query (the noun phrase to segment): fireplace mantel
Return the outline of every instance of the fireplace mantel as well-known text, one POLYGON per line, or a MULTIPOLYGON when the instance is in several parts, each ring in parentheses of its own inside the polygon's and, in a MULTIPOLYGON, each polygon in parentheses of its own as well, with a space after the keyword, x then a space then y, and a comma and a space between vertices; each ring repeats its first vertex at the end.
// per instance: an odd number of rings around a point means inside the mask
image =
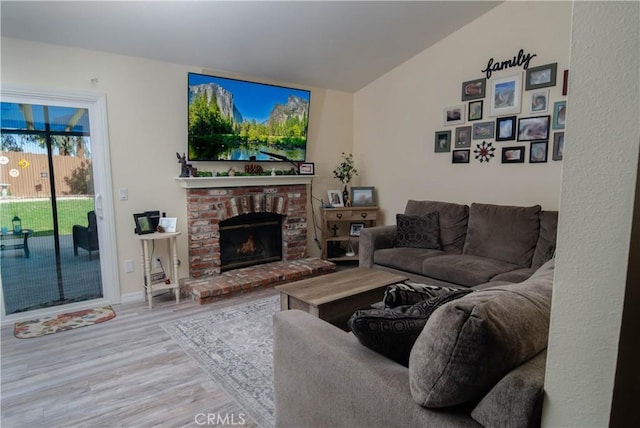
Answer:
POLYGON ((223 177, 174 177, 179 186, 186 189, 207 188, 224 188, 235 187, 258 186, 288 185, 303 184, 307 184, 311 183, 312 179, 316 177, 315 175, 277 175, 275 176, 245 176, 223 177))

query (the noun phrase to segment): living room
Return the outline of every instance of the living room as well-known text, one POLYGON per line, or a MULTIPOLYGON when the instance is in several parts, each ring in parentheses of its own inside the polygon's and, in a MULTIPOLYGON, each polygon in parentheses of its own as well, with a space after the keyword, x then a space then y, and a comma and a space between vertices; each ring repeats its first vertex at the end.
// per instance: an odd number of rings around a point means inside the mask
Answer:
MULTIPOLYGON (((637 93, 638 56, 623 54, 638 51, 637 3, 609 6, 566 2, 505 2, 356 92, 313 87, 307 160, 315 163, 314 196, 322 199, 328 190, 342 187, 330 174, 344 152, 353 152, 359 172, 352 185, 375 186, 383 224, 392 224, 408 199, 524 205, 540 204, 546 210, 561 210, 548 371, 547 404, 544 423, 548 426, 571 425, 605 426, 609 422, 624 298, 626 276, 638 150, 637 93), (503 60, 515 56, 520 49, 537 55, 530 66, 558 63, 559 83, 564 69, 570 69, 569 94, 563 97, 561 83, 550 89, 550 101, 570 100, 572 105, 566 131, 568 137, 564 160, 537 164, 502 165, 498 156, 485 165, 473 159, 469 164, 452 164, 450 153, 433 153, 433 134, 443 129, 443 108, 460 103, 460 83, 481 77, 489 59, 503 60), (608 50, 612 45, 621 46, 619 54, 608 50), (611 130, 605 123, 626 124, 611 130), (594 57, 609 65, 596 67, 594 57), (597 116, 593 111, 593 104, 601 106, 597 116), (577 324, 590 335, 576 332, 577 324), (630 21, 626 26, 618 23, 622 18, 630 21), (591 292, 588 300, 583 294, 585 288, 591 292), (605 245, 593 246, 599 238, 605 245), (605 277, 609 287, 601 287, 605 277)), ((130 201, 114 203, 120 299, 142 299, 138 273, 125 273, 122 260, 139 259, 139 245, 132 233, 132 214, 154 206, 178 218, 178 230, 187 229, 186 193, 173 180, 180 173, 174 153, 186 151, 186 73, 207 71, 199 67, 7 38, 2 39, 2 81, 7 83, 103 93, 107 96, 112 189, 129 188, 130 201)), ((179 237, 179 259, 187 260, 187 236, 179 237)), ((311 256, 320 254, 311 234, 306 245, 311 256)), ((199 170, 222 168, 199 163, 199 170)), ((179 276, 189 275, 183 264, 179 276)), ((260 76, 242 76, 259 81, 260 76)))

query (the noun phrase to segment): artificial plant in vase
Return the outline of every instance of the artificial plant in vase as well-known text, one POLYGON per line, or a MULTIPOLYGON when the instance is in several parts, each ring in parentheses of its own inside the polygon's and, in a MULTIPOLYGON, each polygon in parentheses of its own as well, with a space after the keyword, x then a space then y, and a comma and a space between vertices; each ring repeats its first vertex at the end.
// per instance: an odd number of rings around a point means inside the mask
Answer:
POLYGON ((333 170, 334 177, 340 180, 344 184, 343 197, 345 206, 349 206, 349 193, 347 189, 347 186, 353 177, 358 174, 357 170, 354 165, 353 155, 350 152, 347 156, 344 152, 341 154, 343 161, 333 170))

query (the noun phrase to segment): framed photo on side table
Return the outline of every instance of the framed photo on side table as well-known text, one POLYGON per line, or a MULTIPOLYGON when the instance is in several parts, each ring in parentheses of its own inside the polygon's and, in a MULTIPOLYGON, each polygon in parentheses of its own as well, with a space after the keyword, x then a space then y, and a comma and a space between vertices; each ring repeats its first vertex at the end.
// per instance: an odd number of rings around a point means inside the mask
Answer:
POLYGON ((162 228, 162 231, 165 232, 171 233, 176 232, 176 230, 177 218, 161 217, 159 220, 159 228, 162 228))
POLYGON ((154 233, 155 231, 152 225, 152 222, 148 215, 144 213, 136 213, 138 214, 133 214, 135 226, 135 233, 140 235, 141 234, 145 234, 154 233))
POLYGON ((341 190, 328 190, 328 194, 329 206, 332 207, 344 207, 344 203, 341 190))
POLYGON ((353 207, 372 206, 376 206, 375 193, 375 187, 351 187, 351 199, 353 207))
POLYGON ((350 236, 353 237, 359 237, 362 229, 365 227, 365 223, 351 223, 350 226, 350 236))

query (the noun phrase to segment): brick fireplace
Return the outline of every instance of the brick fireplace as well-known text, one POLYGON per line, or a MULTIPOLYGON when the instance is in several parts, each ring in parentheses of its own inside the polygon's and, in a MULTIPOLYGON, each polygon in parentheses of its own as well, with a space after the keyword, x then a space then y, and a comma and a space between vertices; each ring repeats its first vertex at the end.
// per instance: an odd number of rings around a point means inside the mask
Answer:
POLYGON ((306 257, 307 223, 306 207, 307 203, 307 191, 306 184, 311 178, 297 176, 291 177, 276 176, 272 177, 197 178, 181 179, 181 186, 187 188, 188 240, 189 256, 189 270, 191 278, 198 278, 222 273, 221 272, 220 222, 249 214, 268 213, 281 216, 282 261, 297 260, 306 257))

